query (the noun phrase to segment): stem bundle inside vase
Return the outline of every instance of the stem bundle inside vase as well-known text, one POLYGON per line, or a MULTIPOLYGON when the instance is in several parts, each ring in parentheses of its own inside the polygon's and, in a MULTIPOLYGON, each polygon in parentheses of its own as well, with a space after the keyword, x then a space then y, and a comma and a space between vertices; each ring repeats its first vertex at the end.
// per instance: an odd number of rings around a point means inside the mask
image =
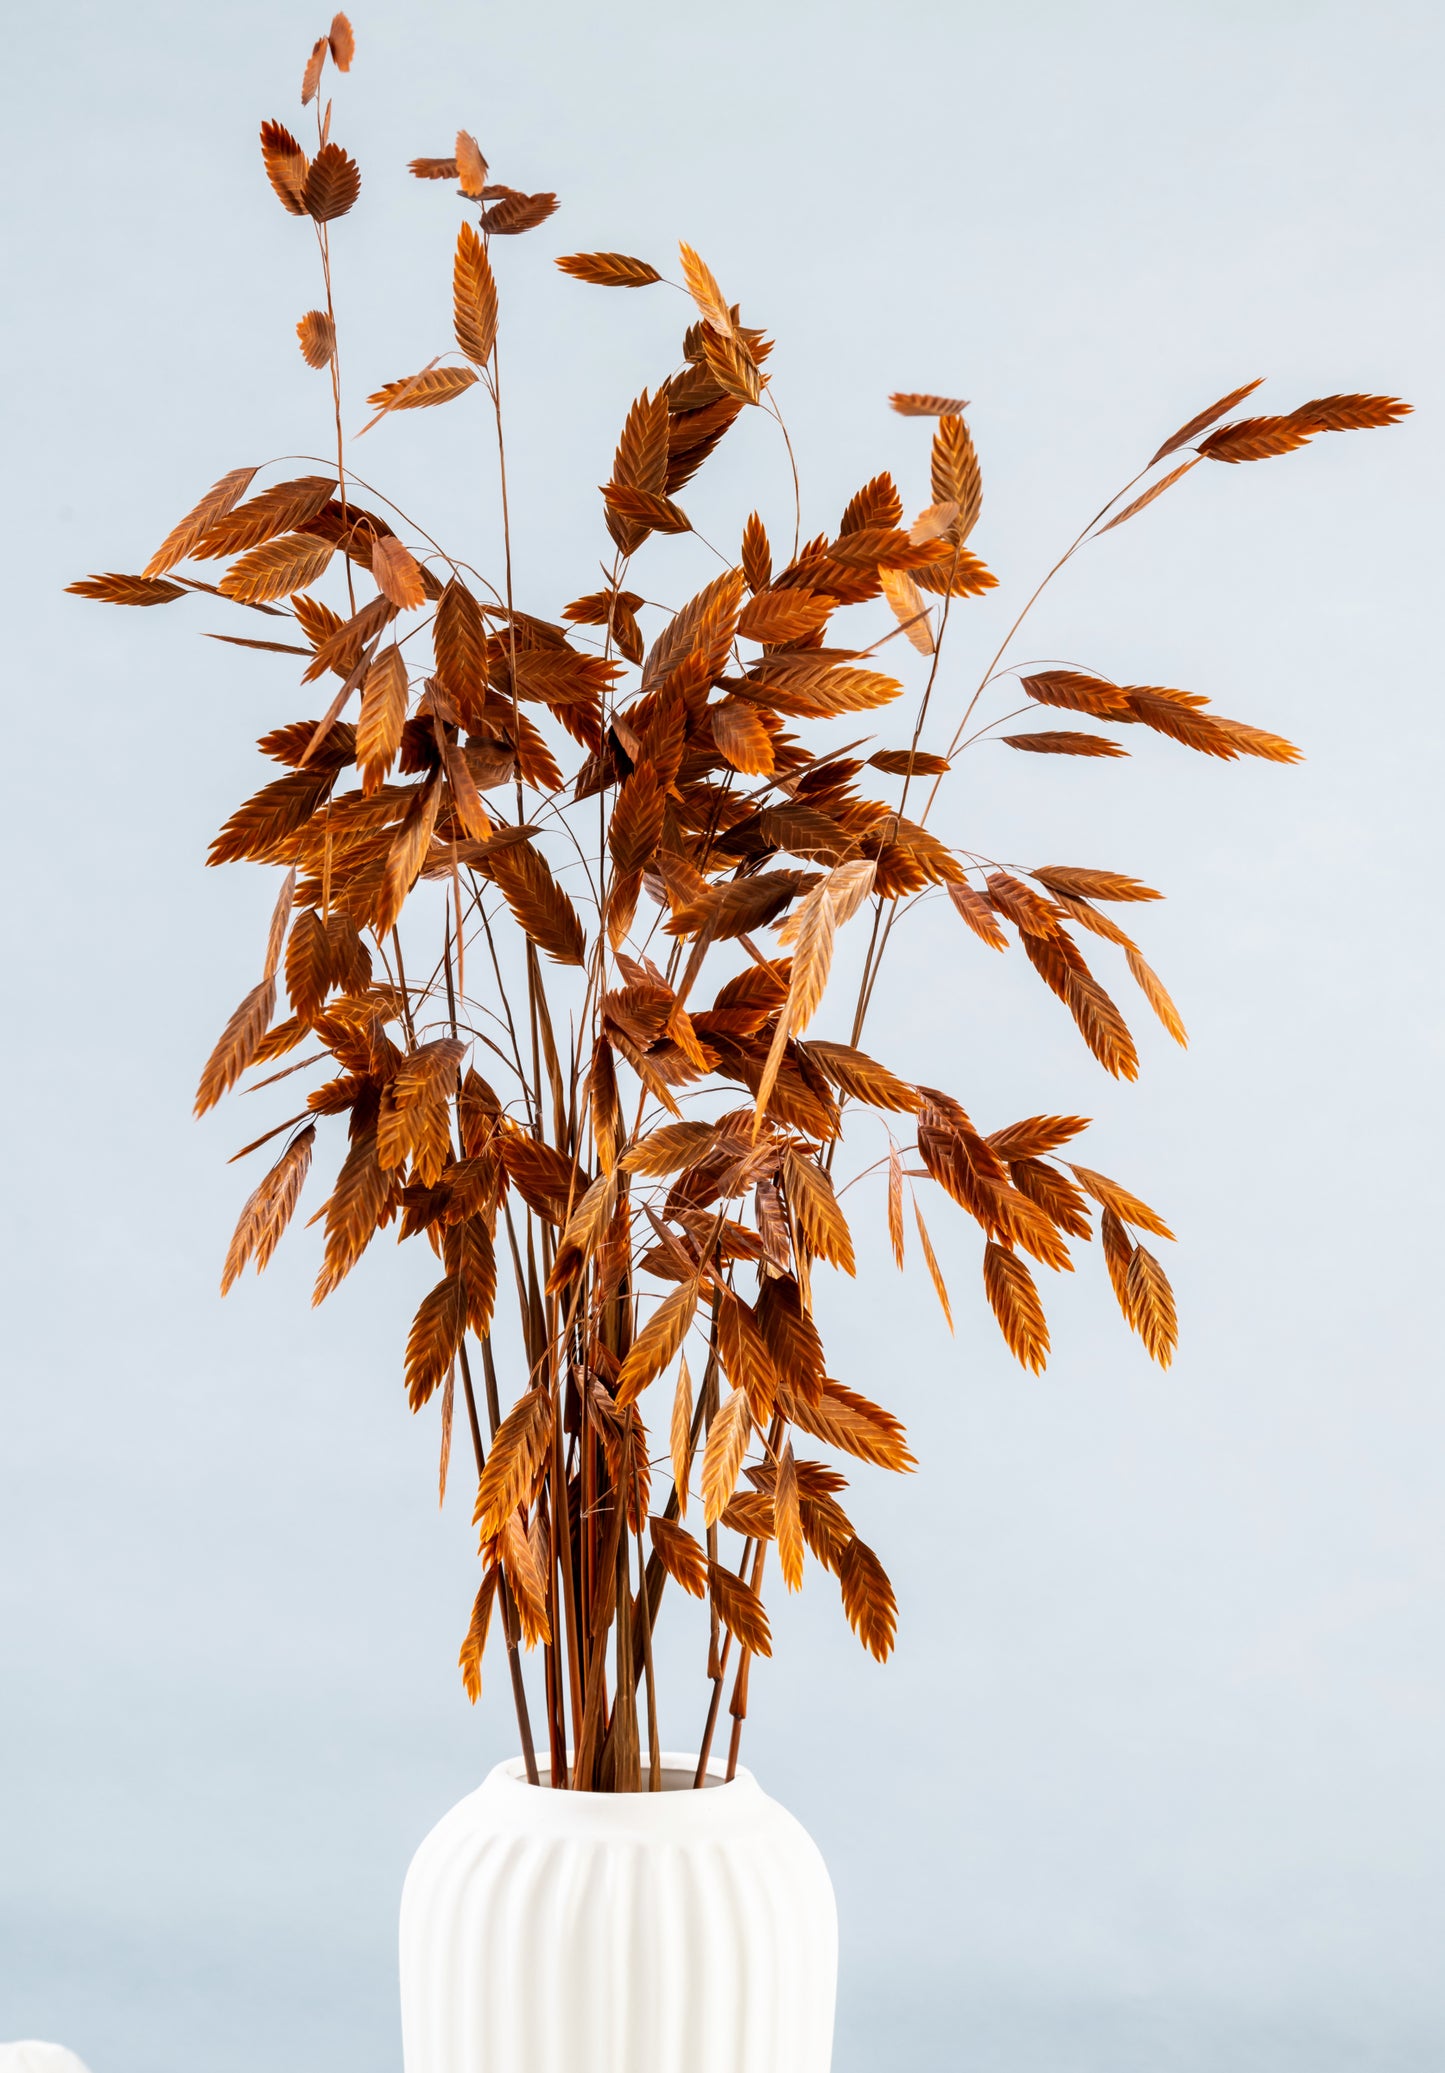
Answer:
MULTIPOLYGON (((202 1073, 198 1113, 249 1078, 293 1110, 244 1151, 279 1153, 242 1208, 222 1284, 270 1260, 298 1205, 318 1143, 330 1164, 319 1303, 386 1229, 436 1256, 403 1352, 409 1407, 436 1418, 444 1497, 459 1410, 481 1562, 459 1667, 473 1700, 495 1628, 529 1778, 589 1791, 660 1789, 663 1742, 735 1768, 755 1658, 771 1653, 766 1594, 827 1570, 858 1639, 881 1661, 894 1646, 896 1601, 882 1562, 853 1525, 850 1473, 913 1468, 902 1425, 826 1353, 814 1314, 819 1275, 856 1272, 852 1223, 877 1219, 902 1270, 912 1246, 952 1327, 949 1281, 972 1254, 1008 1348, 1034 1372, 1050 1351, 1037 1270, 1066 1271, 1095 1236, 1124 1321, 1165 1367, 1177 1340, 1159 1213, 1075 1155, 1086 1118, 1044 1113, 996 1126, 985 1088, 933 1089, 867 1050, 867 1019, 899 923, 931 931, 948 961, 1020 950, 1108 1074, 1136 1078, 1135 1040, 1089 958, 1116 961, 1171 1036, 1186 1041, 1180 1013, 1116 912, 1160 896, 1117 868, 1028 864, 991 855, 983 788, 955 786, 957 772, 999 752, 1105 760, 1146 749, 1295 762, 1293 745, 1168 685, 1123 685, 1065 659, 1018 667, 1008 658, 1035 593, 981 671, 968 606, 996 582, 975 550, 982 477, 962 398, 902 393, 891 404, 920 427, 915 482, 873 474, 838 516, 813 532, 771 373, 772 347, 686 243, 673 281, 649 261, 609 251, 557 259, 578 283, 672 298, 681 356, 631 403, 596 511, 602 582, 569 602, 563 569, 545 597, 515 597, 502 365, 528 346, 528 312, 499 291, 508 239, 548 225, 558 201, 496 182, 473 136, 410 167, 460 217, 427 365, 372 392, 364 425, 340 378, 338 306, 363 301, 331 233, 361 195, 358 166, 331 136, 330 74, 352 67, 352 28, 338 15, 305 66, 310 148, 277 121, 261 128, 263 167, 282 209, 314 230, 323 302, 296 326, 302 355, 324 377, 327 459, 226 473, 135 575, 98 575, 71 588, 119 605, 231 602, 276 689, 301 678, 259 749, 281 769, 220 830, 210 862, 248 861, 281 873, 259 971, 202 1073), (415 410, 446 407, 459 422, 446 461, 475 474, 485 441, 495 453, 501 566, 478 564, 474 541, 441 542, 356 472, 356 440, 382 450, 415 410), (702 589, 678 593, 685 492, 746 411, 769 418, 775 443, 754 511, 738 510, 702 589), (705 1603, 692 1687, 658 1692, 653 1633, 679 1593, 705 1603), (828 989, 841 931, 859 934, 856 984, 828 989), (924 1220, 935 1189, 966 1213, 958 1230, 924 1220)), ((1323 433, 1393 424, 1407 406, 1367 394, 1330 395, 1276 416, 1239 416, 1253 381, 1188 421, 1087 525, 1051 572, 1209 462, 1236 464, 1290 452, 1323 433)))

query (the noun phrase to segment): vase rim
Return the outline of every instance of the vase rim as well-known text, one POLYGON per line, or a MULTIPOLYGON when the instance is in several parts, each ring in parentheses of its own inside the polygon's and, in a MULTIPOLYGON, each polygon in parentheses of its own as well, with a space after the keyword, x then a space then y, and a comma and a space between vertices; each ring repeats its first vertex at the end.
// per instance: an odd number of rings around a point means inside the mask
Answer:
MULTIPOLYGON (((568 1786, 568 1799, 631 1806, 641 1799, 676 1799, 680 1794, 694 1792, 697 1775, 697 1751, 687 1755, 677 1750, 658 1750, 663 1782, 656 1794, 647 1787, 648 1757, 643 1755, 643 1786, 633 1793, 580 1793, 568 1786)), ((728 1797, 740 1797, 733 1787, 757 1790, 757 1779, 740 1763, 730 1778, 725 1761, 715 1756, 708 1761, 703 1794, 722 1793, 728 1797)), ((532 1792, 527 1776, 527 1757, 509 1756, 490 1771, 486 1784, 532 1792)), ((538 1758, 537 1778, 551 1790, 551 1764, 538 1758)), ((568 1749, 568 1763, 573 1755, 568 1749)))
MULTIPOLYGON (((585 1810, 590 1819, 609 1817, 629 1823, 652 1818, 672 1825, 680 1819, 706 1820, 733 1815, 742 1801, 761 1796, 752 1772, 740 1766, 729 1781, 724 1760, 710 1759, 703 1789, 692 1788, 697 1768, 697 1754, 661 1751, 663 1789, 655 1794, 647 1788, 648 1762, 645 1753, 642 1759, 642 1788, 636 1792, 539 1791, 527 1781, 525 1760, 519 1756, 504 1760, 489 1772, 484 1789, 504 1797, 518 1812, 571 1809, 579 1815, 585 1810)), ((550 1765, 538 1759, 539 1780, 549 1780, 550 1765)))

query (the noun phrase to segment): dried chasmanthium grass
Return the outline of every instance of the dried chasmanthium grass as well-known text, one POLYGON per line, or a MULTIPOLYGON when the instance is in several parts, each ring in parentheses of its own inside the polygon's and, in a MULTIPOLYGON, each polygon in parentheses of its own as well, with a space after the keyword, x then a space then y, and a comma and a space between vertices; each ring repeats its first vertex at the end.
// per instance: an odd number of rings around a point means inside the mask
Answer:
MULTIPOLYGON (((892 407, 932 432, 926 490, 873 475, 829 528, 803 540, 798 499, 779 526, 741 513, 738 551, 698 593, 664 609, 688 485, 744 410, 781 418, 769 378, 771 347, 685 243, 676 283, 644 259, 602 251, 557 260, 578 282, 683 295, 681 361, 628 409, 600 507, 604 582, 571 602, 513 597, 499 370, 498 241, 545 225, 558 201, 496 182, 473 136, 410 169, 461 202, 451 282, 454 348, 373 392, 365 432, 412 409, 479 411, 501 459, 502 567, 475 569, 374 492, 358 497, 348 456, 332 280, 332 233, 362 189, 357 164, 331 136, 325 67, 350 70, 353 33, 340 15, 307 61, 301 99, 316 112, 311 152, 277 121, 261 128, 262 166, 283 210, 314 227, 325 301, 296 324, 303 358, 328 380, 335 459, 300 477, 245 466, 223 475, 136 574, 75 583, 79 595, 136 606, 222 598, 269 624, 223 638, 257 651, 278 683, 296 671, 305 700, 258 745, 281 772, 235 810, 210 853, 282 874, 258 979, 228 1022, 199 1083, 200 1112, 251 1074, 309 1091, 247 1154, 280 1140, 280 1155, 243 1206, 222 1283, 271 1258, 301 1198, 319 1132, 334 1160, 316 1301, 334 1291, 384 1228, 431 1248, 438 1276, 411 1323, 403 1369, 412 1411, 438 1403, 443 1494, 458 1391, 476 1470, 481 1579, 460 1665, 474 1699, 493 1611, 501 1623, 527 1764, 544 1735, 553 1778, 596 1790, 660 1781, 651 1634, 669 1584, 711 1609, 698 1727, 705 1763, 727 1686, 735 1763, 752 1659, 771 1650, 762 1587, 770 1550, 787 1589, 800 1587, 809 1557, 836 1576, 848 1621, 880 1660, 894 1644, 895 1600, 880 1560, 854 1530, 838 1457, 902 1472, 914 1466, 898 1419, 834 1374, 813 1316, 816 1273, 856 1270, 837 1168, 847 1126, 863 1123, 862 1176, 849 1213, 878 1213, 901 1268, 911 1226, 949 1324, 951 1304, 918 1189, 939 1186, 980 1227, 984 1291, 1015 1358, 1037 1372, 1050 1349, 1036 1269, 1066 1270, 1095 1233, 1124 1319, 1163 1366, 1176 1346, 1174 1300, 1152 1242, 1172 1235, 1152 1207, 1073 1155, 1086 1119, 1045 1113, 991 1129, 972 1118, 980 1091, 927 1088, 864 1049, 866 1020, 896 923, 919 904, 958 956, 1019 947, 1107 1073, 1132 1081, 1139 1066, 1129 1026, 1085 956, 1118 953, 1148 1005, 1180 1044, 1186 1033, 1170 996, 1114 913, 1160 895, 1113 868, 1005 863, 977 854, 947 782, 966 750, 1116 758, 1141 745, 1292 763, 1298 751, 1278 735, 1218 715, 1201 694, 1062 667, 1021 675, 1000 650, 969 697, 942 658, 993 576, 974 550, 982 476, 961 398, 898 393, 892 407), (827 986, 840 930, 861 936, 861 983, 841 1005, 827 986), (541 1646, 545 1724, 535 1737, 519 1650, 541 1646), (505 1355, 493 1352, 500 1283, 512 1316, 505 1355), (1022 697, 1045 724, 1010 733, 1022 697)), ((1200 463, 1261 461, 1331 432, 1394 424, 1407 406, 1371 395, 1331 395, 1275 416, 1240 417, 1251 382, 1184 424, 1068 551, 1135 517, 1200 463)))

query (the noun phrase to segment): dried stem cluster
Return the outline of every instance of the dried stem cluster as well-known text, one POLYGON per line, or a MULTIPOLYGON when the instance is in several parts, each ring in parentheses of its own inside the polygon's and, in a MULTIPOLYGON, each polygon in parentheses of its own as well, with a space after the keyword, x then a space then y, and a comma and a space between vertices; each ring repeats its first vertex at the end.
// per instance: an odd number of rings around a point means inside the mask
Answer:
MULTIPOLYGON (((259 1067, 263 1084, 321 1066, 302 1108, 245 1151, 282 1137, 282 1152, 243 1207, 222 1282, 269 1261, 297 1205, 324 1119, 347 1140, 328 1199, 317 1302, 336 1289, 383 1227, 429 1245, 442 1271, 409 1328, 404 1379, 413 1412, 439 1401, 444 1495, 458 1388, 475 1465, 482 1574, 460 1664, 475 1699, 492 1615, 499 1616, 528 1771, 586 1790, 660 1784, 652 1632, 669 1583, 709 1609, 700 1779, 727 1695, 735 1764, 753 1660, 771 1650, 761 1585, 770 1550, 790 1591, 811 1557, 837 1578, 847 1619, 876 1658, 891 1652, 897 1615, 887 1574, 844 1510, 838 1455, 900 1472, 914 1466, 897 1418, 831 1375, 813 1313, 815 1270, 854 1272, 854 1245, 832 1170, 847 1118, 875 1112, 886 1231, 901 1268, 909 1202, 922 1257, 951 1325, 950 1300, 914 1185, 932 1181, 979 1225, 986 1296, 1018 1361, 1041 1370, 1050 1341, 1031 1260, 1058 1272, 1095 1230, 1123 1317, 1164 1366, 1177 1337, 1169 1281, 1141 1236, 1170 1237, 1160 1216, 1119 1183, 1066 1157, 1086 1119, 1039 1114, 986 1133, 952 1094, 913 1083, 860 1048, 895 923, 936 891, 983 947, 1018 945, 1108 1073, 1133 1080, 1138 1058, 1125 1018, 1086 962, 1081 935, 1118 948, 1150 1007, 1181 1044, 1185 1030, 1167 991, 1108 908, 1160 897, 1114 869, 1013 865, 977 855, 931 824, 959 757, 984 740, 1028 754, 1121 758, 1127 730, 1221 758, 1297 759, 1281 737, 1219 716, 1199 694, 1059 666, 1020 673, 999 650, 972 696, 957 700, 941 664, 954 610, 996 582, 970 545, 981 510, 981 471, 960 398, 899 393, 893 408, 933 425, 928 503, 911 521, 889 475, 869 479, 832 528, 778 555, 758 514, 746 518, 737 559, 677 609, 646 604, 632 571, 644 544, 692 529, 678 497, 745 409, 779 415, 767 372, 771 348, 685 244, 678 286, 690 305, 680 365, 627 412, 601 510, 611 545, 601 587, 543 618, 513 600, 495 243, 548 221, 557 199, 496 184, 473 137, 410 170, 460 191, 452 284, 455 351, 375 390, 371 423, 481 392, 500 464, 503 569, 489 581, 388 504, 392 520, 358 501, 343 426, 329 236, 361 190, 357 165, 331 137, 323 68, 351 68, 351 26, 339 15, 308 60, 301 99, 317 111, 314 155, 276 121, 261 129, 264 170, 284 210, 315 227, 325 300, 296 326, 306 362, 330 376, 335 463, 256 490, 254 467, 225 474, 136 575, 104 575, 71 586, 81 595, 142 606, 207 595, 283 622, 288 639, 215 635, 302 664, 301 683, 335 686, 323 710, 276 727, 259 746, 284 771, 230 816, 210 853, 283 873, 261 970, 204 1068, 198 1112, 259 1067), (839 931, 853 926, 866 946, 844 1041, 814 1037, 839 931), (881 653, 917 655, 922 680, 898 748, 872 748, 867 731, 904 694, 881 653), (977 708, 998 691, 1067 724, 1009 734, 977 708), (502 1382, 494 1346, 500 1272, 522 1349, 502 1382), (520 1651, 541 1647, 540 1728, 536 1731, 520 1651), (667 1437, 654 1445, 640 1407, 651 1390, 667 1437), (339 567, 334 604, 317 586, 339 567)), ((1321 432, 1393 423, 1404 406, 1368 395, 1331 396, 1275 417, 1232 417, 1254 382, 1189 420, 1062 557, 1141 512, 1203 460, 1234 464, 1291 451, 1321 432)), ((581 252, 556 263, 581 282, 634 289, 664 282, 658 268, 625 254, 581 252)))

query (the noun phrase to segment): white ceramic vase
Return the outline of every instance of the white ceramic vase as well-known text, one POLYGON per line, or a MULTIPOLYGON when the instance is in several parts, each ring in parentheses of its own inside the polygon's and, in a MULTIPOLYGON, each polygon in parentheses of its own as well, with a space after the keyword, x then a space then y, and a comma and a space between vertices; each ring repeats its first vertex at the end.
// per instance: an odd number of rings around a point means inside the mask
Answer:
POLYGON ((400 1944, 404 2073, 829 2073, 836 1987, 836 1908, 823 1858, 799 1822, 762 1792, 748 1771, 691 1791, 696 1759, 664 1757, 664 1792, 608 1795, 530 1787, 519 1759, 499 1766, 432 1829, 410 1865, 402 1898, 400 1944))

